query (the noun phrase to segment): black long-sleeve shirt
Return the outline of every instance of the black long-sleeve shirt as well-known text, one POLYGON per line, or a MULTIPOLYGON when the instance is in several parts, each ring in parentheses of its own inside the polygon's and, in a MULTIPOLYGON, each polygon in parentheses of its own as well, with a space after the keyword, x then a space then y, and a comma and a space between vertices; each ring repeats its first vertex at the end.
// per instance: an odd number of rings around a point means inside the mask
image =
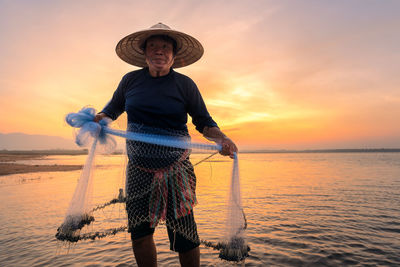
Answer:
POLYGON ((152 77, 149 72, 148 67, 143 69, 130 72, 125 75, 122 79, 112 98, 102 111, 114 120, 126 110, 128 117, 128 123, 136 123, 158 128, 166 128, 187 131, 187 113, 192 117, 192 121, 198 131, 202 133, 205 126, 212 127, 218 125, 210 116, 200 93, 196 85, 190 78, 171 69, 168 75, 157 77, 152 77))

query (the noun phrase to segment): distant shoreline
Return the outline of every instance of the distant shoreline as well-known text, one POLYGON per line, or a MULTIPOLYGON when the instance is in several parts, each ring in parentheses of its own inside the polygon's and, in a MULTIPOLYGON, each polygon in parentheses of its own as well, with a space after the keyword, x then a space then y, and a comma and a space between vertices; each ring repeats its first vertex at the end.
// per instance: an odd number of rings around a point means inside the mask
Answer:
POLYGON ((88 150, 87 149, 75 150, 71 150, 56 149, 52 150, 0 150, 0 155, 36 155, 40 156, 55 155, 83 155, 88 154, 88 150))
POLYGON ((387 148, 380 148, 376 149, 327 149, 305 150, 244 150, 239 152, 242 153, 378 153, 376 152, 383 153, 396 153, 400 152, 400 148, 389 149, 387 148))
MULTIPOLYGON (((38 159, 52 155, 85 155, 89 153, 87 149, 82 150, 0 150, 0 176, 23 173, 40 172, 69 171, 82 169, 82 165, 33 165, 16 163, 16 161, 38 159)), ((332 149, 310 150, 243 150, 239 152, 242 154, 257 154, 265 153, 263 154, 286 153, 399 153, 400 149, 396 148, 396 149, 381 148, 379 149, 332 149)), ((122 152, 117 152, 113 154, 122 154, 122 152)))
MULTIPOLYGON (((400 148, 366 148, 364 149, 316 149, 294 150, 289 150, 283 149, 279 150, 267 149, 254 150, 246 149, 240 150, 239 153, 372 153, 376 152, 391 153, 396 153, 400 152, 400 148)), ((54 150, 0 150, 0 163, 2 155, 12 155, 16 156, 21 155, 40 157, 52 155, 84 155, 88 154, 88 149, 74 150, 68 150, 56 149, 54 150)), ((116 151, 112 154, 123 154, 123 151, 116 151)), ((191 153, 209 153, 207 152, 198 152, 194 151, 191 153)))
POLYGON ((40 172, 70 171, 82 169, 82 165, 60 165, 56 164, 50 165, 38 165, 24 164, 16 163, 16 161, 37 159, 39 160, 44 157, 50 155, 81 155, 87 153, 87 151, 72 151, 68 150, 64 151, 59 150, 57 151, 42 151, 44 150, 36 151, 10 151, 2 150, 0 153, 0 176, 15 174, 27 173, 40 172))
POLYGON ((58 164, 52 165, 32 165, 24 164, 8 163, 4 163, 0 162, 0 176, 15 174, 29 173, 38 172, 56 172, 71 171, 78 170, 82 169, 82 165, 56 165, 58 164))

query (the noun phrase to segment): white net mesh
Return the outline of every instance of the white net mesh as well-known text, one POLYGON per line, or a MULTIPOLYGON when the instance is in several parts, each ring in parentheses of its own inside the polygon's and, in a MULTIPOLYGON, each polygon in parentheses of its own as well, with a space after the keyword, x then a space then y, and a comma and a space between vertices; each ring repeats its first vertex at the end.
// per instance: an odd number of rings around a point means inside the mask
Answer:
POLYGON ((228 203, 226 223, 225 236, 224 240, 227 242, 225 247, 221 249, 220 256, 222 258, 231 261, 240 261, 247 257, 249 248, 248 248, 245 237, 245 230, 247 227, 247 223, 245 215, 242 207, 240 187, 239 170, 237 157, 233 165, 231 182, 229 195, 228 198, 228 203))
POLYGON ((226 232, 223 239, 219 244, 199 239, 193 213, 193 209, 196 203, 196 176, 190 158, 192 152, 203 152, 208 149, 203 160, 210 156, 210 147, 206 144, 191 144, 189 134, 185 131, 157 129, 129 123, 127 133, 107 128, 103 131, 109 133, 127 138, 126 143, 126 151, 127 155, 125 193, 120 188, 118 195, 110 201, 94 208, 91 205, 91 177, 96 141, 94 142, 78 183, 64 222, 59 228, 56 237, 60 240, 74 242, 81 240, 100 238, 127 230, 132 233, 132 237, 139 236, 144 229, 153 229, 160 224, 166 224, 169 234, 174 236, 174 244, 176 235, 194 245, 202 244, 220 251, 219 257, 229 261, 240 261, 247 257, 249 249, 245 240, 245 231, 247 224, 241 203, 238 164, 237 157, 234 162, 227 211, 227 220, 221 232, 226 232), (118 203, 126 203, 127 224, 100 231, 81 233, 81 229, 94 221, 93 213, 107 208, 118 203))
POLYGON ((93 215, 92 217, 91 205, 93 190, 93 179, 92 170, 95 154, 97 143, 97 139, 94 140, 85 164, 83 168, 74 193, 67 211, 65 219, 62 225, 58 229, 56 236, 58 239, 65 240, 69 239, 70 241, 79 240, 79 236, 80 230, 86 225, 90 224, 94 219, 93 215))
MULTIPOLYGON (((129 159, 127 168, 126 183, 126 206, 128 217, 128 226, 130 231, 139 225, 145 222, 149 223, 150 227, 154 227, 161 223, 165 223, 167 227, 179 233, 194 242, 198 242, 196 227, 193 217, 193 208, 196 202, 196 179, 192 165, 189 159, 191 150, 151 144, 137 141, 127 140, 127 154, 129 159)), ((132 132, 159 134, 181 138, 183 137, 188 138, 187 134, 172 130, 168 131, 164 130, 161 131, 131 124, 127 128, 132 132)))

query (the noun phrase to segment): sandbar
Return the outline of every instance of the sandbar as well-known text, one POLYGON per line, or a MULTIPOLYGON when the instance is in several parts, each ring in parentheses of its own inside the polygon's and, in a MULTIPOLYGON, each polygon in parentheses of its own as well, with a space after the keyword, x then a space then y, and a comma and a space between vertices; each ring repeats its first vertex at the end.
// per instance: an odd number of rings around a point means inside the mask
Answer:
POLYGON ((11 152, 7 153, 2 151, 0 154, 0 176, 14 174, 26 173, 37 172, 43 172, 66 171, 70 171, 82 169, 82 165, 60 165, 56 164, 50 165, 36 165, 24 164, 16 163, 16 161, 23 160, 39 159, 54 153, 48 153, 28 152, 24 153, 20 152, 20 153, 11 152))

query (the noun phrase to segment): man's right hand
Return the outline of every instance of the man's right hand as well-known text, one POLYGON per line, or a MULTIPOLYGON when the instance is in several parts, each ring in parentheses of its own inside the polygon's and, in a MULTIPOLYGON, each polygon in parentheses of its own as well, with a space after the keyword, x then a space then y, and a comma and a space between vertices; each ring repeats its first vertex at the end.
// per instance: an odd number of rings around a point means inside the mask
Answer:
POLYGON ((109 118, 105 113, 101 112, 99 113, 98 113, 95 115, 94 122, 98 122, 103 119, 105 118, 109 118))

